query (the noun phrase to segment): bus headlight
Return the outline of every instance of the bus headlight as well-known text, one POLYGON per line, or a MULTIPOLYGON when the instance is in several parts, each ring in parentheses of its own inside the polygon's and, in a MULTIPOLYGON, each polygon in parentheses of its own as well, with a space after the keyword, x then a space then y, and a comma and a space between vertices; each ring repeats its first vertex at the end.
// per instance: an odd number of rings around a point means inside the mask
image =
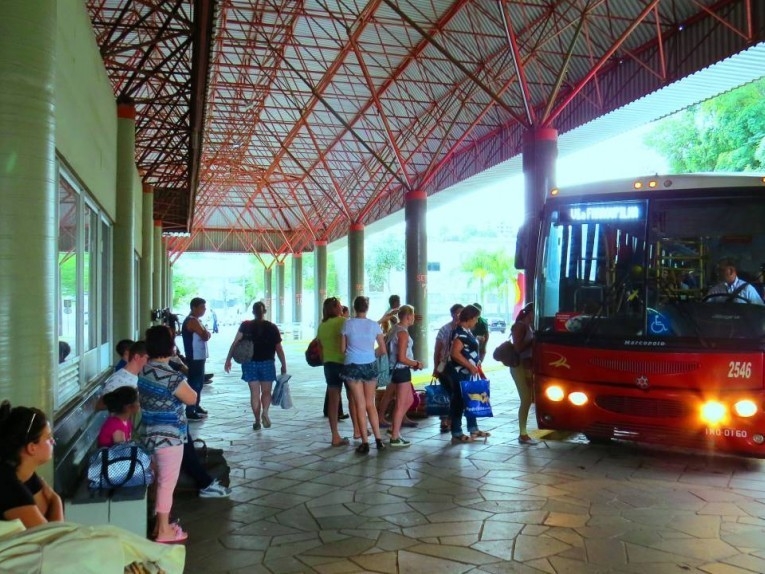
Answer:
POLYGON ((701 418, 703 422, 713 425, 718 424, 726 417, 726 408, 723 404, 716 401, 708 401, 701 406, 701 418))
POLYGON ((736 414, 741 417, 750 417, 754 416, 757 412, 757 406, 753 401, 749 400, 741 400, 736 402, 733 407, 736 414))
POLYGON ((576 406, 582 406, 588 402, 588 398, 586 394, 582 392, 572 392, 568 397, 570 402, 576 406))
POLYGON ((555 402, 559 402, 563 400, 564 396, 564 392, 562 388, 558 386, 550 386, 545 389, 545 395, 550 401, 555 402))

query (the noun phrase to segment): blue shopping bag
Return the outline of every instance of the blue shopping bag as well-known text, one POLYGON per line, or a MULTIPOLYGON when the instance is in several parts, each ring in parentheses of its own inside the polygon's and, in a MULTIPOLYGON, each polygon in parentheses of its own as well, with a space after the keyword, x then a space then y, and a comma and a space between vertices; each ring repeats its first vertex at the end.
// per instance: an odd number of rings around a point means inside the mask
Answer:
POLYGON ((430 416, 448 416, 450 412, 450 395, 446 389, 434 379, 430 384, 425 387, 426 414, 430 416))
POLYGON ((469 379, 460 382, 461 389, 464 405, 465 413, 473 415, 477 417, 493 417, 490 401, 490 381, 484 377, 474 375, 469 379))

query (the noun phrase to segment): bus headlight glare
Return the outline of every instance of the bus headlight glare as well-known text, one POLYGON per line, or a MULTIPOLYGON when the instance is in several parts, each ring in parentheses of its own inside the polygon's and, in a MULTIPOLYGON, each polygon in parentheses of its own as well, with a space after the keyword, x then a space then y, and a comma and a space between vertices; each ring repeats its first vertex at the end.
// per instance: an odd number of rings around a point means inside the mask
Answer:
POLYGON ((576 406, 582 406, 588 402, 588 398, 586 394, 582 392, 572 392, 568 397, 569 401, 576 406))
POLYGON ((726 409, 724 405, 716 401, 708 401, 701 406, 701 417, 702 421, 708 424, 718 424, 723 420, 726 415, 726 409))
POLYGON ((559 402, 563 400, 564 396, 564 392, 562 388, 558 386, 550 386, 545 389, 545 395, 550 401, 555 402, 559 402))
POLYGON ((754 416, 757 412, 757 406, 753 401, 749 400, 740 400, 734 404, 734 410, 737 415, 741 417, 750 417, 754 416))

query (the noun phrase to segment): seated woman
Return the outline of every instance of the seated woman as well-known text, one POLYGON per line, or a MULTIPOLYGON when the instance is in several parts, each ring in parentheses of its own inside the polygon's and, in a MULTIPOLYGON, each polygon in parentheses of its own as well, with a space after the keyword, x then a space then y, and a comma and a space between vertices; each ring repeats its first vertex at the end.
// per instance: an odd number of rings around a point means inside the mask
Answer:
POLYGON ((106 394, 102 398, 110 416, 104 422, 100 430, 97 441, 99 447, 109 447, 115 444, 130 441, 132 436, 133 426, 132 419, 140 409, 137 389, 129 386, 122 386, 106 394))
POLYGON ((50 425, 44 413, 40 409, 21 406, 11 408, 9 401, 3 401, 0 405, 0 512, 4 520, 18 519, 28 528, 54 521, 64 521, 62 500, 45 481, 35 473, 36 469, 51 459, 55 442, 50 425))

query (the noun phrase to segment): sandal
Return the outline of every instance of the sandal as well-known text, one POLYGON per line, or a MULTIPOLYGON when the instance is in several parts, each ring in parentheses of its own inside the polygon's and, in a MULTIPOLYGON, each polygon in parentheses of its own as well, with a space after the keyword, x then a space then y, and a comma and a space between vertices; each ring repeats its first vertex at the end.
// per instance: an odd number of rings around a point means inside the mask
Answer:
POLYGON ((350 442, 348 438, 347 437, 343 437, 339 442, 334 442, 334 440, 331 444, 332 447, 336 447, 349 446, 350 442))
POLYGON ((471 431, 470 435, 473 439, 478 438, 486 438, 492 435, 491 434, 490 432, 479 430, 477 430, 472 432, 471 431))
POLYGON ((360 454, 365 454, 369 453, 370 449, 369 443, 367 442, 363 442, 365 443, 361 443, 356 449, 356 452, 360 454))
POLYGON ((158 543, 177 543, 185 541, 188 537, 188 533, 184 531, 179 527, 177 528, 173 528, 173 532, 170 536, 162 537, 160 539, 159 535, 154 541, 158 543))
POLYGON ((451 440, 452 445, 453 444, 468 443, 473 442, 473 440, 474 440, 472 436, 466 435, 462 434, 464 435, 457 436, 453 436, 451 440))

